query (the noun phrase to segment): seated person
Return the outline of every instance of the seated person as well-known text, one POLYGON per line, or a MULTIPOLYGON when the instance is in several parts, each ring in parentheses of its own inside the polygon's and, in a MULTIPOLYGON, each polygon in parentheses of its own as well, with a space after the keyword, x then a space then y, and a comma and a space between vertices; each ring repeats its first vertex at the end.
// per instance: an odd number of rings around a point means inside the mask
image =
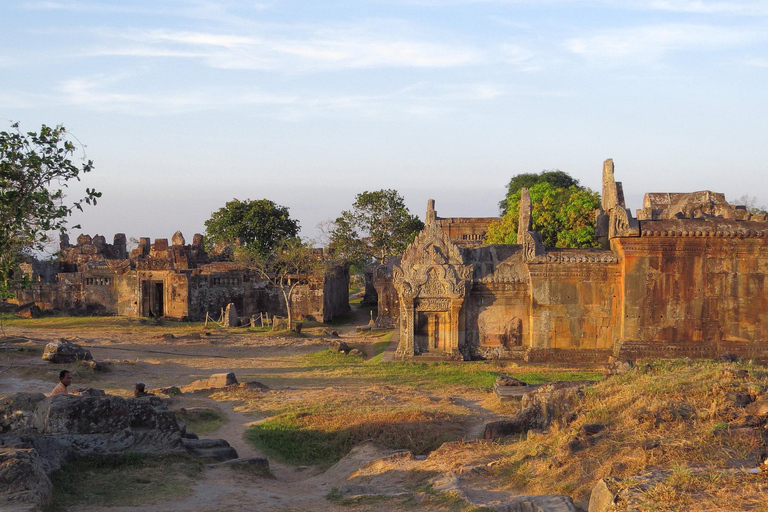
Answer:
POLYGON ((150 396, 154 396, 154 394, 145 392, 145 384, 140 382, 135 385, 135 387, 133 393, 135 398, 150 396))
POLYGON ((72 382, 72 376, 70 371, 66 370, 62 370, 59 375, 59 382, 56 386, 51 392, 48 396, 52 396, 60 394, 68 394, 68 388, 72 382))

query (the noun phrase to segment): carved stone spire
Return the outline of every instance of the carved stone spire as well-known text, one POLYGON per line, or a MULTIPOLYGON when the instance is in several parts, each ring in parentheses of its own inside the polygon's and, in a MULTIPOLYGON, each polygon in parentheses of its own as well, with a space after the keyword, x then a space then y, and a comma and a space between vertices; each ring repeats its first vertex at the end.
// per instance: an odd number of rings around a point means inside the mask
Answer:
POLYGON ((519 218, 517 238, 517 244, 523 244, 524 236, 527 231, 532 231, 532 204, 528 188, 521 188, 521 197, 519 205, 519 218))

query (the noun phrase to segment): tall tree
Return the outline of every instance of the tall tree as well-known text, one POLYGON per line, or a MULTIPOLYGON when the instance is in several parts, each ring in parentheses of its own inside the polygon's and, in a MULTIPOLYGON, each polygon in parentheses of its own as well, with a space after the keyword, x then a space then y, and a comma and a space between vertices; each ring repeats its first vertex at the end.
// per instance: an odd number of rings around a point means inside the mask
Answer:
MULTIPOLYGON (((595 234, 595 211, 601 206, 599 193, 573 185, 566 188, 560 188, 544 181, 534 185, 529 189, 532 205, 532 216, 533 230, 541 234, 545 245, 553 247, 567 247, 576 248, 599 247, 595 234)), ((519 190, 508 198, 508 209, 500 220, 491 224, 483 242, 490 244, 509 244, 520 243, 517 239, 517 232, 521 191, 519 190)))
POLYGON ((331 229, 329 246, 335 255, 345 258, 359 268, 374 259, 379 260, 401 253, 406 247, 424 227, 423 222, 416 216, 410 213, 399 193, 393 189, 383 189, 371 192, 367 191, 357 194, 351 210, 346 210, 335 220, 331 229))
POLYGON ((206 244, 210 250, 217 243, 234 244, 239 238, 252 254, 257 254, 263 258, 269 256, 283 241, 297 238, 300 227, 298 221, 291 219, 289 215, 289 209, 266 199, 251 201, 234 199, 213 214, 205 223, 206 229, 206 244))
POLYGON ((578 180, 571 177, 568 173, 556 169, 554 170, 545 170, 538 173, 524 173, 513 176, 507 186, 507 192, 504 199, 499 204, 500 211, 503 216, 507 211, 510 204, 510 200, 516 193, 519 200, 519 192, 522 188, 526 188, 530 189, 538 183, 544 182, 548 183, 556 188, 567 188, 574 186, 580 188, 578 180))
POLYGON ((19 280, 18 269, 19 259, 29 251, 42 248, 49 239, 50 231, 65 232, 68 218, 75 209, 82 210, 83 204, 95 204, 101 193, 87 187, 83 198, 69 203, 65 202, 64 190, 72 180, 80 181, 81 175, 93 170, 93 162, 84 158, 80 165, 71 160, 78 148, 69 138, 63 126, 50 127, 43 125, 38 133, 32 132, 22 133, 17 122, 9 130, 0 132, 0 297, 11 297, 15 291, 15 280, 19 280))
POLYGON ((292 299, 297 286, 304 283, 325 269, 325 263, 321 254, 314 250, 310 244, 303 242, 297 237, 277 241, 273 251, 263 255, 256 247, 245 247, 239 248, 238 257, 246 260, 248 265, 253 267, 263 279, 270 283, 273 287, 281 291, 285 304, 287 313, 288 329, 293 329, 293 320, 292 299))

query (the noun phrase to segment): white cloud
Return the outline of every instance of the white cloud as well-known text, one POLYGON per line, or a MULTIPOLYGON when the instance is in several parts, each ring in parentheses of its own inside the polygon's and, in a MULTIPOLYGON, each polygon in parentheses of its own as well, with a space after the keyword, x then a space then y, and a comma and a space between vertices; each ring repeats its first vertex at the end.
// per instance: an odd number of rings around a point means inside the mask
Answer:
POLYGON ((571 39, 566 42, 566 48, 572 52, 594 60, 620 61, 631 63, 655 61, 669 51, 701 49, 721 49, 746 44, 765 37, 746 30, 736 30, 706 25, 682 24, 666 24, 660 25, 611 30, 588 37, 571 39))
MULTIPOLYGON (((618 4, 630 8, 648 10, 654 10, 674 12, 706 14, 720 14, 743 15, 749 16, 754 15, 768 15, 768 4, 763 0, 741 1, 735 0, 731 1, 691 0, 631 0, 627 2, 618 1, 618 4)), ((613 5, 617 3, 609 0, 608 0, 609 5, 613 5)))
POLYGON ((259 35, 161 30, 128 32, 118 35, 110 33, 111 40, 92 50, 90 55, 119 55, 123 56, 201 58, 210 67, 226 69, 288 69, 293 70, 372 68, 379 67, 452 67, 476 64, 485 60, 482 52, 474 48, 458 44, 432 41, 402 33, 398 30, 388 31, 385 22, 362 22, 355 25, 330 29, 308 26, 261 27, 252 31, 259 35), (134 41, 128 45, 121 44, 121 40, 134 41))

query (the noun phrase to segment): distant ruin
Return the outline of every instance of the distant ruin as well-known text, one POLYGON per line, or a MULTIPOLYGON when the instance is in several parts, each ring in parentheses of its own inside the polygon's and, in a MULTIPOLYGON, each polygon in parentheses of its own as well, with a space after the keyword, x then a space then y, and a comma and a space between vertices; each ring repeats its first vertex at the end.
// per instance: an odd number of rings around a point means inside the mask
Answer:
MULTIPOLYGON (((247 266, 208 255, 203 247, 203 235, 195 234, 192 243, 187 245, 181 232, 176 231, 169 244, 167 239, 158 239, 151 243, 149 238, 141 238, 137 247, 128 254, 125 234, 115 234, 112 245, 102 236, 79 235, 76 245, 71 245, 66 235, 60 242, 61 256, 58 260, 25 264, 22 268, 33 280, 33 286, 19 291, 18 296, 20 303, 34 302, 44 309, 75 313, 164 318, 180 320, 203 320, 208 313, 217 319, 227 304, 233 303, 240 317, 263 314, 286 315, 286 310, 281 293, 247 266)), ((293 297, 293 314, 296 319, 326 321, 349 310, 348 292, 349 282, 349 269, 344 263, 330 263, 323 274, 311 276, 294 276, 302 281, 293 297)))
POLYGON ((400 257, 368 270, 367 280, 378 296, 378 324, 401 327, 397 358, 479 359, 484 358, 563 362, 602 362, 611 357, 711 357, 727 353, 768 360, 768 215, 749 213, 745 207, 729 205, 722 194, 705 191, 686 194, 648 194, 635 218, 625 206, 622 185, 614 180, 613 161, 604 162, 602 203, 596 219, 596 233, 603 249, 558 249, 543 246, 540 235, 531 230, 531 203, 525 192, 521 200, 519 245, 469 245, 468 233, 449 226, 481 226, 486 219, 443 222, 434 213, 434 201, 429 200, 426 227, 400 257))

